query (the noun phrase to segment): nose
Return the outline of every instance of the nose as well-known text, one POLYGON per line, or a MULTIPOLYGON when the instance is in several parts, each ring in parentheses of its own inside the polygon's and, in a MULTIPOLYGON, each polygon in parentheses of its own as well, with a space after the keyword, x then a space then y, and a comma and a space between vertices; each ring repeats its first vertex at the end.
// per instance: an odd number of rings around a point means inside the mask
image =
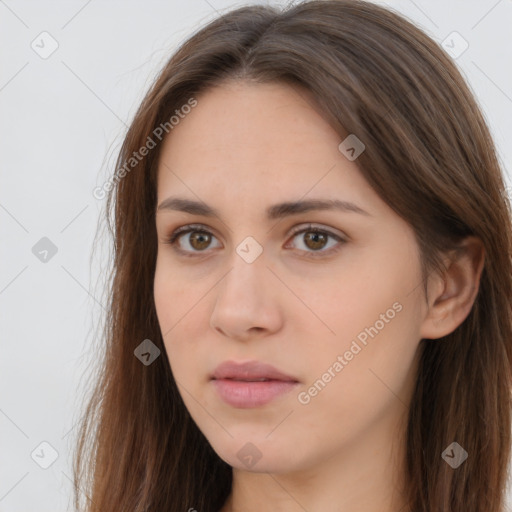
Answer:
POLYGON ((232 259, 232 267, 218 285, 213 289, 216 294, 214 308, 211 315, 210 326, 222 335, 241 341, 246 341, 252 338, 265 336, 278 331, 282 325, 282 313, 278 298, 279 294, 279 282, 267 267, 263 254, 250 264, 235 253, 232 259))

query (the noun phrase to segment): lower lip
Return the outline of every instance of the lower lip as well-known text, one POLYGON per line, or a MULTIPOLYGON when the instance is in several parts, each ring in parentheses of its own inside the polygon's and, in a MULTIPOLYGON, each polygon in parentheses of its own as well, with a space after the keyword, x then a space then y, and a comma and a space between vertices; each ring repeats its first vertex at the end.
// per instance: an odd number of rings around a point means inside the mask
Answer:
POLYGON ((272 380, 266 381, 240 381, 228 379, 214 379, 212 381, 222 399, 227 403, 232 406, 240 408, 248 408, 261 406, 266 404, 278 396, 288 392, 294 388, 298 383, 297 382, 272 380))

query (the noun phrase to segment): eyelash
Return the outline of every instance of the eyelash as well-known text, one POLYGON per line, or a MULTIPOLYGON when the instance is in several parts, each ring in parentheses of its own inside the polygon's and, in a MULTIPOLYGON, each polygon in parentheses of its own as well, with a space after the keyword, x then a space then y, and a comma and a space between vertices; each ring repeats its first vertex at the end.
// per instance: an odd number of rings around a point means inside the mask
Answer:
MULTIPOLYGON (((163 242, 173 246, 175 250, 186 257, 197 257, 207 251, 185 251, 176 247, 178 238, 181 236, 191 232, 197 232, 209 234, 215 236, 202 225, 198 224, 190 224, 177 229, 163 242)), ((346 242, 342 237, 325 229, 321 229, 310 224, 303 228, 295 230, 291 233, 291 238, 293 238, 299 234, 308 232, 312 232, 326 235, 334 239, 342 244, 346 242)), ((308 251, 301 251, 307 253, 309 258, 316 258, 325 256, 327 254, 331 254, 340 250, 340 246, 328 250, 308 251)))

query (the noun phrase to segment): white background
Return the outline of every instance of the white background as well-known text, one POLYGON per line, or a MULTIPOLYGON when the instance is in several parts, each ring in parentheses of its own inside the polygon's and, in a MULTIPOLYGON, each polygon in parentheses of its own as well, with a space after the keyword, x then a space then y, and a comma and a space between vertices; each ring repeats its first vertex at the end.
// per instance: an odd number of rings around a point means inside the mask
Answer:
MULTIPOLYGON (((103 309, 98 257, 90 259, 102 203, 93 197, 92 190, 114 171, 116 153, 126 129, 152 79, 180 42, 223 11, 249 3, 218 0, 59 1, 0 0, 0 141, 1 153, 0 226, 1 230, 0 301, 2 357, 0 371, 0 512, 38 511, 43 512, 71 510, 71 458, 84 383, 82 378, 88 362, 95 364, 93 337, 103 309), (58 452, 58 457, 48 469, 42 469, 30 455, 44 440, 58 452), (57 50, 44 60, 30 46, 39 42, 45 30, 58 42, 57 50), (32 252, 33 246, 45 236, 57 247, 57 253, 44 264, 32 252)), ((382 2, 402 12, 440 43, 455 30, 470 44, 467 50, 456 59, 481 105, 495 139, 503 166, 510 177, 512 158, 512 0, 439 1, 405 0, 382 2)))

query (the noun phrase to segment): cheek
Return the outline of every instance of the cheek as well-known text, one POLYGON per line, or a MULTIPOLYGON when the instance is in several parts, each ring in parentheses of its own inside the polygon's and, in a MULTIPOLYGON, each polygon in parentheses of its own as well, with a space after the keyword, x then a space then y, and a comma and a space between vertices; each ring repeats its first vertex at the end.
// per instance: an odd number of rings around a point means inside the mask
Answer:
MULTIPOLYGON (((370 330, 365 345, 356 337, 341 337, 335 346, 323 347, 321 356, 317 355, 320 350, 310 351, 308 357, 310 370, 307 384, 304 388, 306 395, 302 395, 302 404, 309 399, 308 404, 298 406, 302 412, 301 419, 311 431, 317 430, 319 424, 334 437, 344 439, 347 443, 358 432, 385 417, 389 418, 395 413, 400 414, 405 411, 416 376, 415 357, 417 353, 418 343, 412 304, 408 303, 376 334, 369 329, 374 325, 367 322, 362 331, 366 334, 365 327, 370 330)), ((359 326, 351 325, 353 331, 357 331, 359 326)))
POLYGON ((330 328, 323 326, 311 315, 309 326, 316 322, 322 334, 316 337, 313 344, 305 338, 303 356, 308 358, 308 386, 313 384, 312 394, 319 388, 318 396, 311 399, 320 407, 336 404, 340 411, 360 410, 363 415, 369 406, 377 407, 386 401, 396 399, 393 393, 401 394, 409 382, 410 372, 420 342, 419 331, 421 312, 421 273, 410 253, 405 250, 402 256, 395 251, 394 258, 370 259, 360 264, 364 272, 356 272, 345 268, 318 289, 320 293, 310 296, 311 309, 330 328))
POLYGON ((172 327, 173 301, 173 297, 175 297, 175 291, 171 281, 162 267, 158 262, 158 257, 157 262, 153 286, 153 294, 156 312, 159 324, 165 341, 166 339, 165 333, 172 327))
POLYGON ((165 348, 174 374, 174 367, 176 359, 180 359, 179 350, 180 345, 174 341, 178 339, 176 335, 179 330, 178 315, 181 301, 177 301, 176 297, 181 296, 178 292, 179 285, 176 281, 164 267, 160 265, 157 260, 154 283, 154 296, 155 308, 165 348))
MULTIPOLYGON (((166 261, 165 250, 164 255, 159 254, 157 258, 153 287, 154 291, 153 293, 156 311, 157 315, 163 335, 169 331, 169 336, 180 327, 180 324, 186 322, 190 314, 195 315, 194 303, 198 302, 201 290, 195 289, 183 276, 181 272, 166 261)), ((164 341, 168 338, 164 335, 164 341)))
POLYGON ((156 313, 168 359, 175 378, 186 386, 194 373, 189 371, 200 358, 200 340, 205 338, 197 330, 204 326, 204 320, 198 320, 204 318, 206 302, 200 300, 204 295, 204 290, 200 289, 192 291, 183 278, 181 280, 179 272, 168 270, 165 266, 160 264, 157 260, 154 283, 154 299, 156 313))

